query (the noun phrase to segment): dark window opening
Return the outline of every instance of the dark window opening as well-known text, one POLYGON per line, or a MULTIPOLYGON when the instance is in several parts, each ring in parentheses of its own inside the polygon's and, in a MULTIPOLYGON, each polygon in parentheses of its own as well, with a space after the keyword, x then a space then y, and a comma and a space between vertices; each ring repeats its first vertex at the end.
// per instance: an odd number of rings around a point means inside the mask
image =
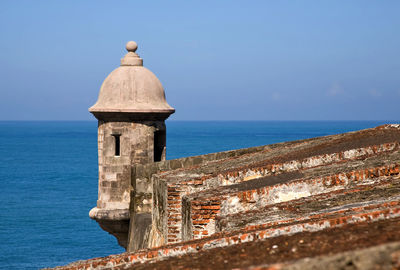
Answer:
POLYGON ((154 133, 154 162, 163 161, 161 160, 165 159, 165 154, 166 134, 165 130, 159 130, 154 133))
POLYGON ((114 136, 115 142, 115 156, 120 156, 120 136, 122 135, 118 134, 112 134, 113 138, 114 136))

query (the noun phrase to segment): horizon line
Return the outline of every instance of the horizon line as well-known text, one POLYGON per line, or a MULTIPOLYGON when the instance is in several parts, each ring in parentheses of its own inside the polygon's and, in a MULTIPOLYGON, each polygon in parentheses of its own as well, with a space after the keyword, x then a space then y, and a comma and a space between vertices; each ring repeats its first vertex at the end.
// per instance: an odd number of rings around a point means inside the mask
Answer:
MULTIPOLYGON (((318 120, 314 119, 290 120, 253 120, 247 119, 243 120, 221 119, 191 120, 167 120, 165 121, 174 122, 279 122, 335 122, 353 122, 355 121, 360 122, 373 121, 377 122, 388 121, 395 121, 400 122, 400 119, 381 119, 377 120, 371 119, 345 119, 347 120, 339 119, 334 119, 318 120)), ((0 122, 96 122, 96 119, 90 120, 64 120, 66 119, 61 120, 35 119, 31 120, 19 119, 9 119, 5 120, 0 120, 0 122)))

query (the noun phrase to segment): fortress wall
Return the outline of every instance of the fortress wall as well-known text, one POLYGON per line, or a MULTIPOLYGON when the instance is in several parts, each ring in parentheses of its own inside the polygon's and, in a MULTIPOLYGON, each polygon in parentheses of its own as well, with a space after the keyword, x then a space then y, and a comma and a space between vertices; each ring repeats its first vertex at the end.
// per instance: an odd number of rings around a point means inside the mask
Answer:
MULTIPOLYGON (((162 242, 160 235, 155 236, 156 229, 151 230, 152 222, 153 187, 152 180, 152 176, 156 174, 161 174, 168 171, 188 168, 198 166, 205 163, 228 158, 231 158, 263 151, 268 147, 264 146, 258 146, 249 148, 233 150, 196 156, 158 162, 145 164, 133 164, 131 172, 131 186, 130 215, 131 219, 128 240, 129 238, 127 251, 131 251, 152 246, 156 246, 162 242)), ((162 184, 157 184, 156 187, 162 187, 162 184)))
POLYGON ((150 212, 152 203, 151 201, 152 193, 152 186, 151 179, 153 175, 173 170, 189 168, 195 166, 199 166, 207 162, 219 160, 227 158, 236 157, 247 154, 258 152, 265 150, 268 146, 258 146, 256 147, 246 148, 202 155, 182 158, 146 164, 134 164, 132 167, 131 183, 134 193, 131 195, 135 198, 132 202, 131 208, 135 209, 135 212, 139 213, 144 212, 150 212))
MULTIPOLYGON (((219 213, 223 196, 231 196, 229 195, 219 194, 216 199, 218 202, 213 202, 212 198, 200 199, 204 205, 191 206, 191 203, 185 201, 185 196, 206 190, 210 190, 211 193, 219 187, 223 189, 229 190, 230 183, 234 183, 239 184, 259 179, 261 175, 267 175, 271 176, 300 170, 304 164, 304 169, 309 168, 317 168, 322 165, 326 165, 368 157, 392 152, 399 149, 399 144, 396 142, 380 145, 370 146, 342 151, 333 155, 335 158, 326 158, 326 155, 321 155, 300 160, 292 160, 285 163, 277 164, 268 164, 262 163, 262 167, 254 167, 250 169, 246 166, 233 169, 230 169, 228 174, 219 174, 213 177, 207 176, 197 176, 187 171, 185 177, 174 181, 174 174, 167 177, 162 174, 156 174, 153 178, 158 180, 153 182, 153 189, 156 195, 160 186, 166 186, 158 201, 154 203, 153 209, 157 209, 153 215, 154 224, 162 224, 162 226, 153 228, 156 232, 153 236, 157 239, 162 239, 162 242, 155 241, 156 246, 160 244, 172 243, 192 239, 194 233, 196 238, 200 238, 215 232, 214 223, 215 216, 219 213), (254 173, 255 177, 248 178, 242 177, 250 172, 262 172, 258 174, 254 173), (294 170, 292 166, 285 166, 285 164, 299 164, 294 170), (192 215, 192 209, 196 209, 198 213, 194 214, 194 221, 192 215), (225 180, 229 177, 229 181, 225 180)), ((231 198, 225 202, 224 209, 227 211, 233 211, 242 207, 236 203, 243 197, 249 196, 249 200, 254 194, 253 202, 258 206, 262 204, 274 203, 274 196, 267 196, 270 189, 286 198, 289 188, 294 195, 286 200, 307 196, 317 192, 317 185, 304 185, 306 181, 304 179, 300 184, 281 185, 282 190, 278 192, 278 187, 265 187, 269 184, 264 184, 259 191, 263 190, 263 195, 267 192, 266 197, 259 195, 257 189, 245 191, 239 197, 231 198), (306 190, 308 186, 311 191, 306 190)), ((321 179, 320 183, 316 180, 319 184, 318 192, 328 192, 327 183, 321 181, 327 179, 321 179)), ((233 194, 237 185, 232 185, 233 194)), ((302 178, 302 175, 297 175, 297 178, 302 178)))
MULTIPOLYGON (((146 228, 145 232, 131 231, 130 242, 135 243, 141 243, 141 247, 135 244, 131 250, 147 247, 152 247, 170 243, 175 243, 192 238, 193 226, 189 204, 183 207, 182 203, 188 195, 229 185, 255 181, 263 177, 278 175, 291 172, 300 174, 305 170, 323 167, 329 169, 327 165, 346 163, 350 161, 364 160, 376 156, 388 154, 399 150, 400 129, 389 125, 372 129, 311 139, 254 148, 248 154, 240 152, 224 152, 221 159, 215 154, 169 161, 141 166, 136 166, 134 180, 135 200, 132 210, 131 228, 146 228), (139 235, 145 235, 144 239, 134 238, 139 235), (139 223, 134 220, 144 220, 148 223, 139 223)), ((301 183, 291 189, 287 186, 281 185, 282 190, 278 193, 290 200, 323 192, 331 191, 323 185, 318 188, 312 184, 305 186, 301 183), (302 191, 301 186, 319 190, 314 192, 302 191)), ((215 231, 214 219, 210 219, 211 224, 200 220, 195 220, 198 224, 197 237, 203 237, 210 233, 215 231)), ((219 210, 220 205, 204 205, 207 209, 200 210, 211 212, 205 215, 215 217, 219 210)), ((252 198, 259 204, 263 205, 276 202, 270 197, 266 198, 258 196, 260 200, 252 198)), ((230 208, 228 204, 224 209, 234 209, 237 205, 230 208)), ((255 191, 268 185, 264 185, 254 189, 255 191)), ((330 168, 331 174, 335 172, 335 168, 330 168)), ((336 174, 344 171, 342 167, 336 174)), ((302 179, 301 174, 297 179, 302 179)), ((241 200, 238 196, 235 200, 241 200)))
MULTIPOLYGON (((329 255, 355 249, 359 246, 363 247, 365 238, 368 238, 370 246, 390 242, 382 236, 381 227, 391 228, 384 233, 389 235, 390 241, 397 246, 396 250, 400 250, 400 236, 397 229, 400 224, 400 207, 383 206, 378 210, 374 209, 365 213, 357 215, 357 219, 352 215, 344 215, 333 217, 326 222, 317 220, 312 220, 299 224, 284 225, 280 227, 255 230, 246 229, 230 234, 220 234, 210 237, 138 251, 134 253, 126 253, 76 262, 66 266, 58 268, 59 270, 108 269, 112 268, 121 269, 165 269, 170 265, 177 267, 180 261, 188 268, 194 267, 199 269, 208 262, 218 262, 221 270, 224 263, 222 259, 228 259, 231 267, 236 266, 240 269, 250 269, 242 266, 251 266, 261 262, 267 263, 277 259, 272 255, 285 248, 284 242, 291 248, 299 251, 294 252, 290 250, 285 253, 288 261, 307 257, 311 254, 315 254, 317 248, 321 255, 327 254, 329 255), (335 243, 339 239, 343 241, 347 241, 348 245, 344 247, 335 243), (319 241, 310 247, 305 242, 311 242, 313 238, 319 241), (236 254, 236 258, 223 256, 228 254, 236 254), (250 259, 244 261, 244 257, 250 259), (254 248, 249 252, 251 246, 254 248), (172 260, 171 264, 167 261, 172 260), (228 251, 223 254, 224 250, 228 251)), ((378 260, 374 265, 380 265, 378 260)), ((273 269, 271 268, 259 268, 263 269, 273 269)))
MULTIPOLYGON (((228 171, 219 173, 216 180, 222 184, 220 185, 229 185, 276 174, 280 172, 292 172, 339 162, 344 162, 359 159, 364 159, 378 154, 391 152, 400 148, 399 142, 392 142, 378 145, 374 145, 326 154, 312 156, 301 159, 295 159, 280 163, 266 163, 260 166, 255 165, 239 167, 228 171)), ((209 181, 214 181, 210 179, 209 181)))
POLYGON ((308 219, 323 218, 328 216, 351 211, 356 212, 367 208, 371 210, 371 205, 375 204, 377 205, 389 203, 395 205, 399 205, 400 191, 400 174, 393 168, 392 173, 388 176, 381 176, 371 180, 363 181, 357 185, 344 187, 344 188, 280 203, 272 204, 247 211, 233 214, 221 215, 217 216, 215 222, 216 232, 228 232, 243 229, 258 229, 307 220, 308 219), (365 201, 359 200, 366 199, 365 201))
POLYGON ((281 171, 290 171, 319 166, 348 159, 361 159, 382 152, 393 151, 400 145, 395 138, 399 136, 399 127, 395 125, 385 125, 376 128, 342 134, 328 136, 262 146, 222 152, 145 164, 133 165, 131 178, 133 190, 130 209, 132 209, 137 213, 149 213, 151 209, 152 186, 151 179, 152 175, 157 174, 162 175, 171 171, 175 170, 184 174, 190 173, 192 168, 198 168, 203 180, 207 179, 207 185, 227 185, 275 174, 281 171), (216 164, 207 170, 204 165, 208 163, 216 164), (230 162, 236 160, 240 162, 230 162))
MULTIPOLYGON (((313 196, 317 194, 326 193, 352 186, 363 185, 366 183, 370 184, 384 180, 384 177, 398 175, 400 170, 400 165, 396 164, 362 169, 349 171, 327 176, 309 179, 297 179, 292 181, 259 188, 242 190, 238 192, 236 186, 228 186, 221 190, 212 190, 191 195, 184 197, 182 205, 183 235, 183 240, 199 239, 225 229, 222 222, 223 216, 246 212, 259 209, 266 206, 305 197, 313 196), (216 225, 216 220, 218 216, 222 216, 219 220, 216 225)), ((257 222, 261 223, 262 219, 257 222)))
MULTIPOLYGON (((264 150, 235 157, 209 161, 187 167, 156 172, 150 176, 153 207, 141 210, 151 211, 146 229, 139 240, 152 248, 74 263, 61 269, 96 269, 115 268, 156 269, 209 267, 219 269, 228 267, 240 269, 270 269, 268 265, 279 263, 274 269, 285 269, 285 262, 289 265, 302 258, 336 254, 360 248, 367 248, 400 240, 398 230, 400 223, 400 125, 387 125, 373 129, 276 145, 265 146, 264 150)), ((363 265, 380 266, 384 263, 400 266, 400 252, 379 254, 373 263, 368 262, 363 265)), ((143 225, 143 216, 135 214, 138 219, 130 219, 143 225)), ((360 265, 355 256, 348 265, 360 265)))

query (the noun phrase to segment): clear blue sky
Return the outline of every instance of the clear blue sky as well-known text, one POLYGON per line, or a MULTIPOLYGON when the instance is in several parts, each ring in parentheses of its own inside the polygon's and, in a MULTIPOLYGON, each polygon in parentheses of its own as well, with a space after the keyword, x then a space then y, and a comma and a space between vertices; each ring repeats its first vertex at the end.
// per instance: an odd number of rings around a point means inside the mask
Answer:
POLYGON ((34 1, 0 0, 0 120, 82 120, 95 119, 86 109, 95 103, 102 81, 118 64, 125 52, 124 45, 130 39, 139 43, 138 53, 144 60, 144 65, 157 75, 165 88, 168 102, 177 111, 170 119, 181 120, 400 120, 400 1, 320 1, 132 1, 34 1))

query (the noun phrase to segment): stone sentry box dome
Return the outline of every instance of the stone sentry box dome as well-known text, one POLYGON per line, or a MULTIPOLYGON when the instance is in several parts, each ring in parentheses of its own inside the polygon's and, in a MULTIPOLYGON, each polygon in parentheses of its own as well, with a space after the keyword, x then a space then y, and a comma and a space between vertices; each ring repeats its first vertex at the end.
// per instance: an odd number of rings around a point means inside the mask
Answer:
MULTIPOLYGON (((143 60, 135 53, 138 47, 136 42, 130 41, 126 44, 127 53, 121 60, 121 66, 111 72, 102 84, 97 102, 88 110, 98 119, 98 145, 99 185, 97 206, 90 211, 89 216, 97 221, 103 229, 117 237, 120 246, 126 247, 129 227, 129 209, 131 194, 131 172, 133 164, 143 164, 165 160, 166 152, 166 130, 165 121, 175 110, 166 101, 164 90, 161 83, 154 74, 143 66, 143 60)), ((140 192, 139 188, 134 192, 140 192)))
POLYGON ((135 41, 131 41, 126 44, 126 48, 128 52, 121 60, 121 66, 111 72, 102 84, 97 102, 88 110, 97 117, 106 116, 111 116, 104 113, 123 113, 130 117, 136 117, 142 119, 148 118, 150 114, 154 114, 155 118, 166 118, 175 111, 166 101, 164 90, 161 83, 155 75, 149 70, 143 66, 143 61, 135 52, 138 46, 135 41))

